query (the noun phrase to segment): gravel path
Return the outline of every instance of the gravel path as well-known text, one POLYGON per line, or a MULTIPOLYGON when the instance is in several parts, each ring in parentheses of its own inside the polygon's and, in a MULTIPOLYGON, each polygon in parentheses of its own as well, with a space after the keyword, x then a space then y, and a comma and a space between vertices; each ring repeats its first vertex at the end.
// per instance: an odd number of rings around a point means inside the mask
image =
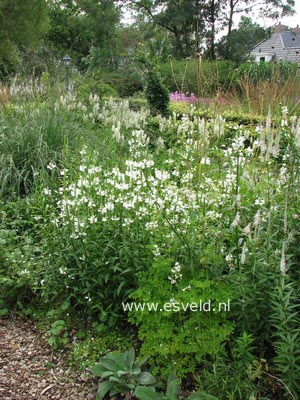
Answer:
POLYGON ((42 400, 46 399, 59 400, 95 400, 96 394, 97 381, 91 377, 72 373, 68 370, 66 360, 63 353, 58 353, 54 354, 46 339, 35 328, 31 322, 12 317, 5 319, 0 319, 0 400, 42 400))

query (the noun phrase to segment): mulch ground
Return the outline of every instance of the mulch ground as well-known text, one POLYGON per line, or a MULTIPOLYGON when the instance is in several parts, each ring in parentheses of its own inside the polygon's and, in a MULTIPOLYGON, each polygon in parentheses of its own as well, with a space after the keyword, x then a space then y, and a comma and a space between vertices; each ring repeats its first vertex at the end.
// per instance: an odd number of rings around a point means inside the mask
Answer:
POLYGON ((97 382, 93 377, 88 374, 83 374, 71 372, 68 368, 66 358, 64 353, 54 353, 44 336, 38 332, 32 322, 14 317, 4 319, 0 319, 0 400, 50 400, 93 400, 96 398, 97 382))

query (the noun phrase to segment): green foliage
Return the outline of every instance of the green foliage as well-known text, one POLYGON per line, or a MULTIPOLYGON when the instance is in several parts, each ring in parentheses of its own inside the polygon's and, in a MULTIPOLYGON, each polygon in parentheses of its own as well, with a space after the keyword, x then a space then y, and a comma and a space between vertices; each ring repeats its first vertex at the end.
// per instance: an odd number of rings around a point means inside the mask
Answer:
POLYGON ((151 373, 141 370, 147 360, 139 362, 135 361, 135 353, 133 347, 131 349, 122 353, 111 353, 100 359, 99 363, 90 368, 91 372, 102 379, 99 385, 97 396, 97 400, 102 400, 108 392, 110 397, 120 394, 124 396, 135 393, 140 399, 139 392, 144 386, 151 387, 155 390, 153 386, 156 382, 156 380, 151 373))
POLYGON ((75 342, 70 350, 70 361, 76 368, 82 371, 86 370, 89 366, 97 363, 99 359, 99 355, 102 356, 112 351, 124 351, 133 345, 134 338, 131 331, 129 331, 121 325, 116 326, 111 329, 108 328, 106 323, 94 321, 90 326, 82 328, 76 331, 75 338, 76 336, 75 342))
POLYGON ((261 62, 263 63, 248 62, 241 65, 239 67, 236 71, 236 79, 244 79, 248 81, 253 84, 257 84, 263 81, 269 82, 270 81, 276 82, 278 81, 283 82, 288 79, 294 79, 297 74, 297 65, 294 63, 283 61, 276 63, 271 63, 261 62))
POLYGON ((299 291, 296 282, 290 281, 286 276, 281 276, 276 283, 275 289, 270 294, 272 299, 271 304, 272 311, 271 318, 271 325, 275 329, 273 333, 274 340, 273 344, 276 354, 274 360, 279 376, 283 381, 285 385, 286 396, 288 397, 291 391, 296 398, 300 388, 300 333, 299 324, 300 322, 298 308, 299 310, 299 291))
POLYGON ((38 235, 38 230, 34 220, 30 212, 30 202, 26 199, 19 199, 19 201, 3 203, 0 204, 0 292, 0 298, 5 309, 17 308, 20 310, 24 310, 29 306, 37 307, 39 299, 34 290, 36 283, 35 267, 38 264, 37 259, 41 254, 41 248, 38 235))
POLYGON ((149 106, 151 107, 152 113, 157 114, 155 113, 160 113, 165 116, 168 114, 169 98, 169 92, 166 87, 163 83, 161 77, 159 73, 153 70, 147 70, 146 81, 145 94, 148 101, 149 106))
POLYGON ((104 79, 102 78, 102 74, 95 73, 91 73, 80 76, 75 80, 73 82, 74 88, 76 92, 78 99, 86 103, 91 94, 96 95, 101 99, 106 98, 117 96, 117 92, 115 88, 104 82, 104 79))
POLYGON ((0 195, 13 198, 17 196, 23 196, 31 192, 33 185, 41 179, 49 182, 54 180, 55 176, 51 175, 47 166, 52 163, 56 165, 60 163, 69 138, 69 145, 73 146, 79 139, 80 131, 72 129, 72 117, 70 118, 67 113, 55 109, 55 104, 46 109, 41 103, 39 106, 33 105, 13 106, 1 114, 1 133, 2 137, 0 143, 1 158, 0 161, 0 195), (14 124, 17 117, 18 125, 14 124))
POLYGON ((49 7, 49 12, 51 24, 51 29, 47 37, 49 45, 60 55, 72 48, 73 58, 77 59, 79 64, 83 65, 85 57, 88 56, 90 50, 96 42, 99 49, 101 47, 101 52, 105 57, 110 59, 114 56, 113 52, 116 47, 116 28, 119 21, 120 12, 116 7, 114 1, 110 0, 103 2, 95 2, 91 0, 73 2, 61 0, 50 2, 49 7))
POLYGON ((196 379, 199 386, 197 391, 202 399, 210 399, 210 395, 219 400, 225 400, 229 399, 236 400, 253 399, 260 398, 260 389, 265 378, 263 373, 267 368, 266 364, 264 360, 256 361, 254 354, 254 346, 253 348, 254 337, 244 332, 241 336, 236 339, 233 343, 231 351, 231 359, 228 357, 217 357, 211 362, 207 362, 206 367, 199 374, 196 379))
MULTIPOLYGON (((167 377, 176 364, 179 377, 199 375, 199 392, 191 397, 243 400, 249 398, 282 398, 285 392, 297 393, 298 356, 296 349, 299 341, 297 308, 298 304, 299 219, 299 120, 283 106, 280 116, 270 112, 266 119, 229 111, 219 114, 220 108, 188 109, 177 105, 169 119, 159 115, 152 118, 144 107, 130 108, 129 100, 101 100, 96 94, 78 100, 74 92, 58 96, 44 88, 51 86, 51 77, 44 73, 39 93, 26 85, 12 87, 11 102, 1 107, 1 182, 3 186, 0 221, 0 297, 3 314, 14 308, 27 315, 43 317, 49 326, 51 339, 56 348, 66 347, 72 324, 78 346, 73 354, 75 363, 95 362, 95 355, 141 345, 141 354, 152 356, 151 371, 167 377), (129 300, 144 305, 144 310, 132 308, 128 316, 123 305, 129 300), (191 308, 201 300, 211 309, 195 312, 191 308), (230 311, 212 312, 220 302, 230 306, 230 311), (148 301, 164 311, 147 310, 148 301), (117 339, 125 331, 126 340, 117 339), (135 326, 128 327, 129 317, 135 326), (89 337, 95 345, 88 346, 89 337), (278 278, 284 276, 284 286, 278 278)), ((161 386, 139 388, 136 393, 140 398, 177 397, 178 385, 174 379, 165 395, 161 386)))
POLYGON ((55 349, 57 349, 64 348, 68 342, 68 337, 66 325, 66 321, 64 320, 57 320, 51 324, 51 327, 48 332, 50 336, 48 340, 49 344, 55 349))
POLYGON ((7 309, 4 305, 4 302, 1 298, 0 301, 0 318, 7 316, 9 312, 8 307, 7 309))
POLYGON ((170 58, 168 63, 162 64, 159 66, 159 70, 164 81, 170 92, 178 91, 183 93, 187 92, 192 93, 200 97, 214 96, 217 90, 227 91, 231 84, 231 75, 237 65, 234 62, 221 60, 222 61, 214 61, 210 62, 201 60, 200 65, 200 79, 197 79, 198 64, 200 60, 190 59, 177 61, 170 58))
POLYGON ((141 71, 138 70, 136 65, 132 62, 128 62, 128 64, 123 67, 119 67, 119 69, 115 71, 107 71, 103 74, 103 78, 106 83, 112 86, 116 89, 118 93, 121 97, 125 97, 132 96, 139 92, 142 92, 144 88, 144 83, 142 77, 141 71))
POLYGON ((160 365, 165 375, 175 368, 180 376, 193 371, 202 358, 207 355, 215 355, 223 351, 222 343, 226 340, 233 329, 232 323, 228 321, 226 313, 219 305, 228 301, 233 294, 226 281, 213 281, 208 278, 204 271, 194 272, 185 271, 186 278, 176 284, 170 285, 170 277, 172 273, 172 260, 161 258, 156 259, 149 271, 140 275, 139 288, 130 296, 137 304, 147 302, 159 305, 157 310, 134 310, 129 313, 129 320, 139 325, 139 337, 143 342, 141 350, 143 354, 155 357, 156 365, 160 365))
POLYGON ((21 46, 34 47, 40 42, 44 33, 48 31, 49 25, 47 10, 47 5, 45 0, 25 0, 21 2, 16 0, 2 0, 0 4, 0 33, 1 41, 0 48, 1 52, 0 61, 0 74, 4 77, 16 71, 20 60, 19 57, 19 50, 21 46))
POLYGON ((242 16, 237 29, 232 30, 229 36, 226 36, 221 39, 217 46, 218 48, 218 54, 223 58, 228 59, 235 62, 239 64, 247 60, 249 53, 252 48, 263 40, 268 38, 270 35, 270 29, 266 29, 262 28, 259 24, 252 22, 251 18, 246 16, 242 16))

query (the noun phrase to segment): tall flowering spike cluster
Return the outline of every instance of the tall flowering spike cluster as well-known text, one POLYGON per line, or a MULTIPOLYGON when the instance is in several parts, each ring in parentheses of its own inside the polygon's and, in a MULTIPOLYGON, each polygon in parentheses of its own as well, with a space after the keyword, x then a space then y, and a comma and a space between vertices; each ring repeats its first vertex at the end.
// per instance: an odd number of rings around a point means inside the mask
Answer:
POLYGON ((287 127, 288 125, 288 118, 289 112, 287 106, 283 106, 281 110, 282 115, 281 124, 282 127, 287 127))
POLYGON ((106 126, 112 128, 116 141, 121 143, 124 139, 123 129, 139 129, 144 127, 146 120, 150 113, 149 109, 143 109, 138 112, 130 109, 128 100, 124 100, 116 101, 111 98, 105 101, 103 107, 101 106, 99 97, 95 94, 90 94, 88 101, 88 105, 83 104, 82 102, 77 100, 76 93, 70 92, 61 96, 55 104, 55 112, 61 109, 65 109, 68 111, 77 111, 77 117, 81 116, 84 122, 89 122, 94 124, 100 122, 106 126))
POLYGON ((105 101, 102 109, 97 115, 97 119, 107 126, 113 126, 115 127, 119 125, 121 129, 140 129, 144 127, 147 118, 150 114, 150 111, 147 109, 143 109, 139 111, 135 111, 130 109, 129 102, 128 100, 115 101, 111 98, 105 101))
POLYGON ((292 133, 294 137, 294 141, 296 146, 300 151, 300 120, 299 116, 298 118, 294 116, 292 117, 291 118, 292 125, 291 128, 291 133, 292 133))
MULTIPOLYGON (((64 183, 59 191, 57 206, 58 214, 53 222, 60 227, 67 227, 72 238, 87 241, 91 231, 97 229, 101 231, 104 224, 109 224, 129 231, 134 225, 150 240, 155 256, 163 254, 172 243, 172 239, 184 238, 180 244, 193 243, 196 249, 206 236, 210 240, 222 236, 223 229, 237 237, 234 250, 226 248, 226 244, 220 246, 223 257, 229 268, 234 268, 238 258, 241 264, 245 264, 250 256, 251 243, 258 243, 268 220, 268 193, 279 197, 283 186, 287 184, 289 177, 288 164, 283 164, 279 172, 265 167, 276 154, 271 150, 280 139, 270 138, 267 132, 274 133, 270 122, 262 132, 258 129, 259 138, 254 140, 248 128, 232 127, 232 138, 218 149, 219 165, 217 169, 214 157, 215 148, 210 143, 210 137, 223 132, 223 128, 214 128, 214 124, 220 127, 226 123, 217 117, 208 123, 198 118, 185 116, 180 120, 174 115, 167 119, 160 117, 159 122, 162 135, 167 129, 177 129, 177 145, 161 153, 150 150, 148 137, 142 128, 133 130, 126 140, 122 139, 128 155, 126 159, 117 161, 115 167, 105 167, 98 164, 99 157, 97 153, 90 153, 84 148, 81 153, 81 164, 78 168, 76 181, 70 182, 68 171, 62 171, 64 183), (252 163, 256 152, 261 155, 252 163), (210 238, 211 230, 215 235, 210 238), (202 174, 199 180, 199 168, 202 174)), ((106 112, 110 107, 121 114, 127 109, 125 104, 121 105, 122 113, 114 102, 108 102, 105 106, 106 112)), ((169 279, 177 282, 180 278, 181 270, 173 269, 169 279)), ((122 123, 116 120, 113 131, 116 140, 121 131, 122 123)), ((292 126, 294 136, 299 135, 299 121, 295 119, 292 126)), ((270 212, 278 212, 276 203, 270 212)), ((44 194, 50 196, 51 192, 46 190, 44 194)), ((49 169, 57 167, 49 164, 49 169)))
POLYGON ((254 143, 255 147, 259 149, 261 161, 268 161, 272 158, 276 158, 279 156, 280 146, 281 135, 281 131, 277 129, 273 129, 271 124, 271 120, 267 119, 266 126, 260 126, 256 127, 256 131, 259 135, 259 137, 254 143))
POLYGON ((16 78, 18 77, 14 78, 10 86, 10 87, 9 91, 11 96, 18 96, 22 97, 26 96, 27 97, 29 96, 33 98, 37 95, 41 95, 45 93, 46 88, 43 84, 38 81, 38 79, 32 78, 22 82, 18 82, 16 78))

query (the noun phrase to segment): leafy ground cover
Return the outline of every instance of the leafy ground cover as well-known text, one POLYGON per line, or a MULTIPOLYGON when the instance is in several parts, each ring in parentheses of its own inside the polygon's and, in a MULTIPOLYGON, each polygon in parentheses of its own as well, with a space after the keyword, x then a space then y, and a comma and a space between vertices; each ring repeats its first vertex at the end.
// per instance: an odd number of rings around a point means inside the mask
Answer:
MULTIPOLYGON (((146 389, 119 385, 125 367, 120 361, 117 371, 101 371, 101 378, 117 384, 120 392, 127 398, 172 398, 166 384, 175 369, 177 378, 169 380, 171 387, 179 384, 198 399, 262 399, 297 398, 299 391, 299 260, 299 179, 300 119, 283 106, 280 113, 248 117, 215 107, 203 110, 195 105, 173 105, 167 116, 151 115, 146 107, 131 109, 128 100, 99 99, 95 94, 84 99, 71 92, 54 97, 42 89, 36 95, 23 89, 22 96, 4 104, 1 110, 0 165, 1 192, 0 253, 0 311, 3 316, 13 309, 35 318, 48 330, 50 343, 56 349, 68 349, 73 364, 83 368, 90 367, 111 351, 118 351, 112 360, 122 360, 133 375, 132 366, 122 359, 135 347, 138 361, 146 357, 145 372, 156 378, 146 389)), ((173 398, 178 398, 180 392, 174 389, 173 398)))

